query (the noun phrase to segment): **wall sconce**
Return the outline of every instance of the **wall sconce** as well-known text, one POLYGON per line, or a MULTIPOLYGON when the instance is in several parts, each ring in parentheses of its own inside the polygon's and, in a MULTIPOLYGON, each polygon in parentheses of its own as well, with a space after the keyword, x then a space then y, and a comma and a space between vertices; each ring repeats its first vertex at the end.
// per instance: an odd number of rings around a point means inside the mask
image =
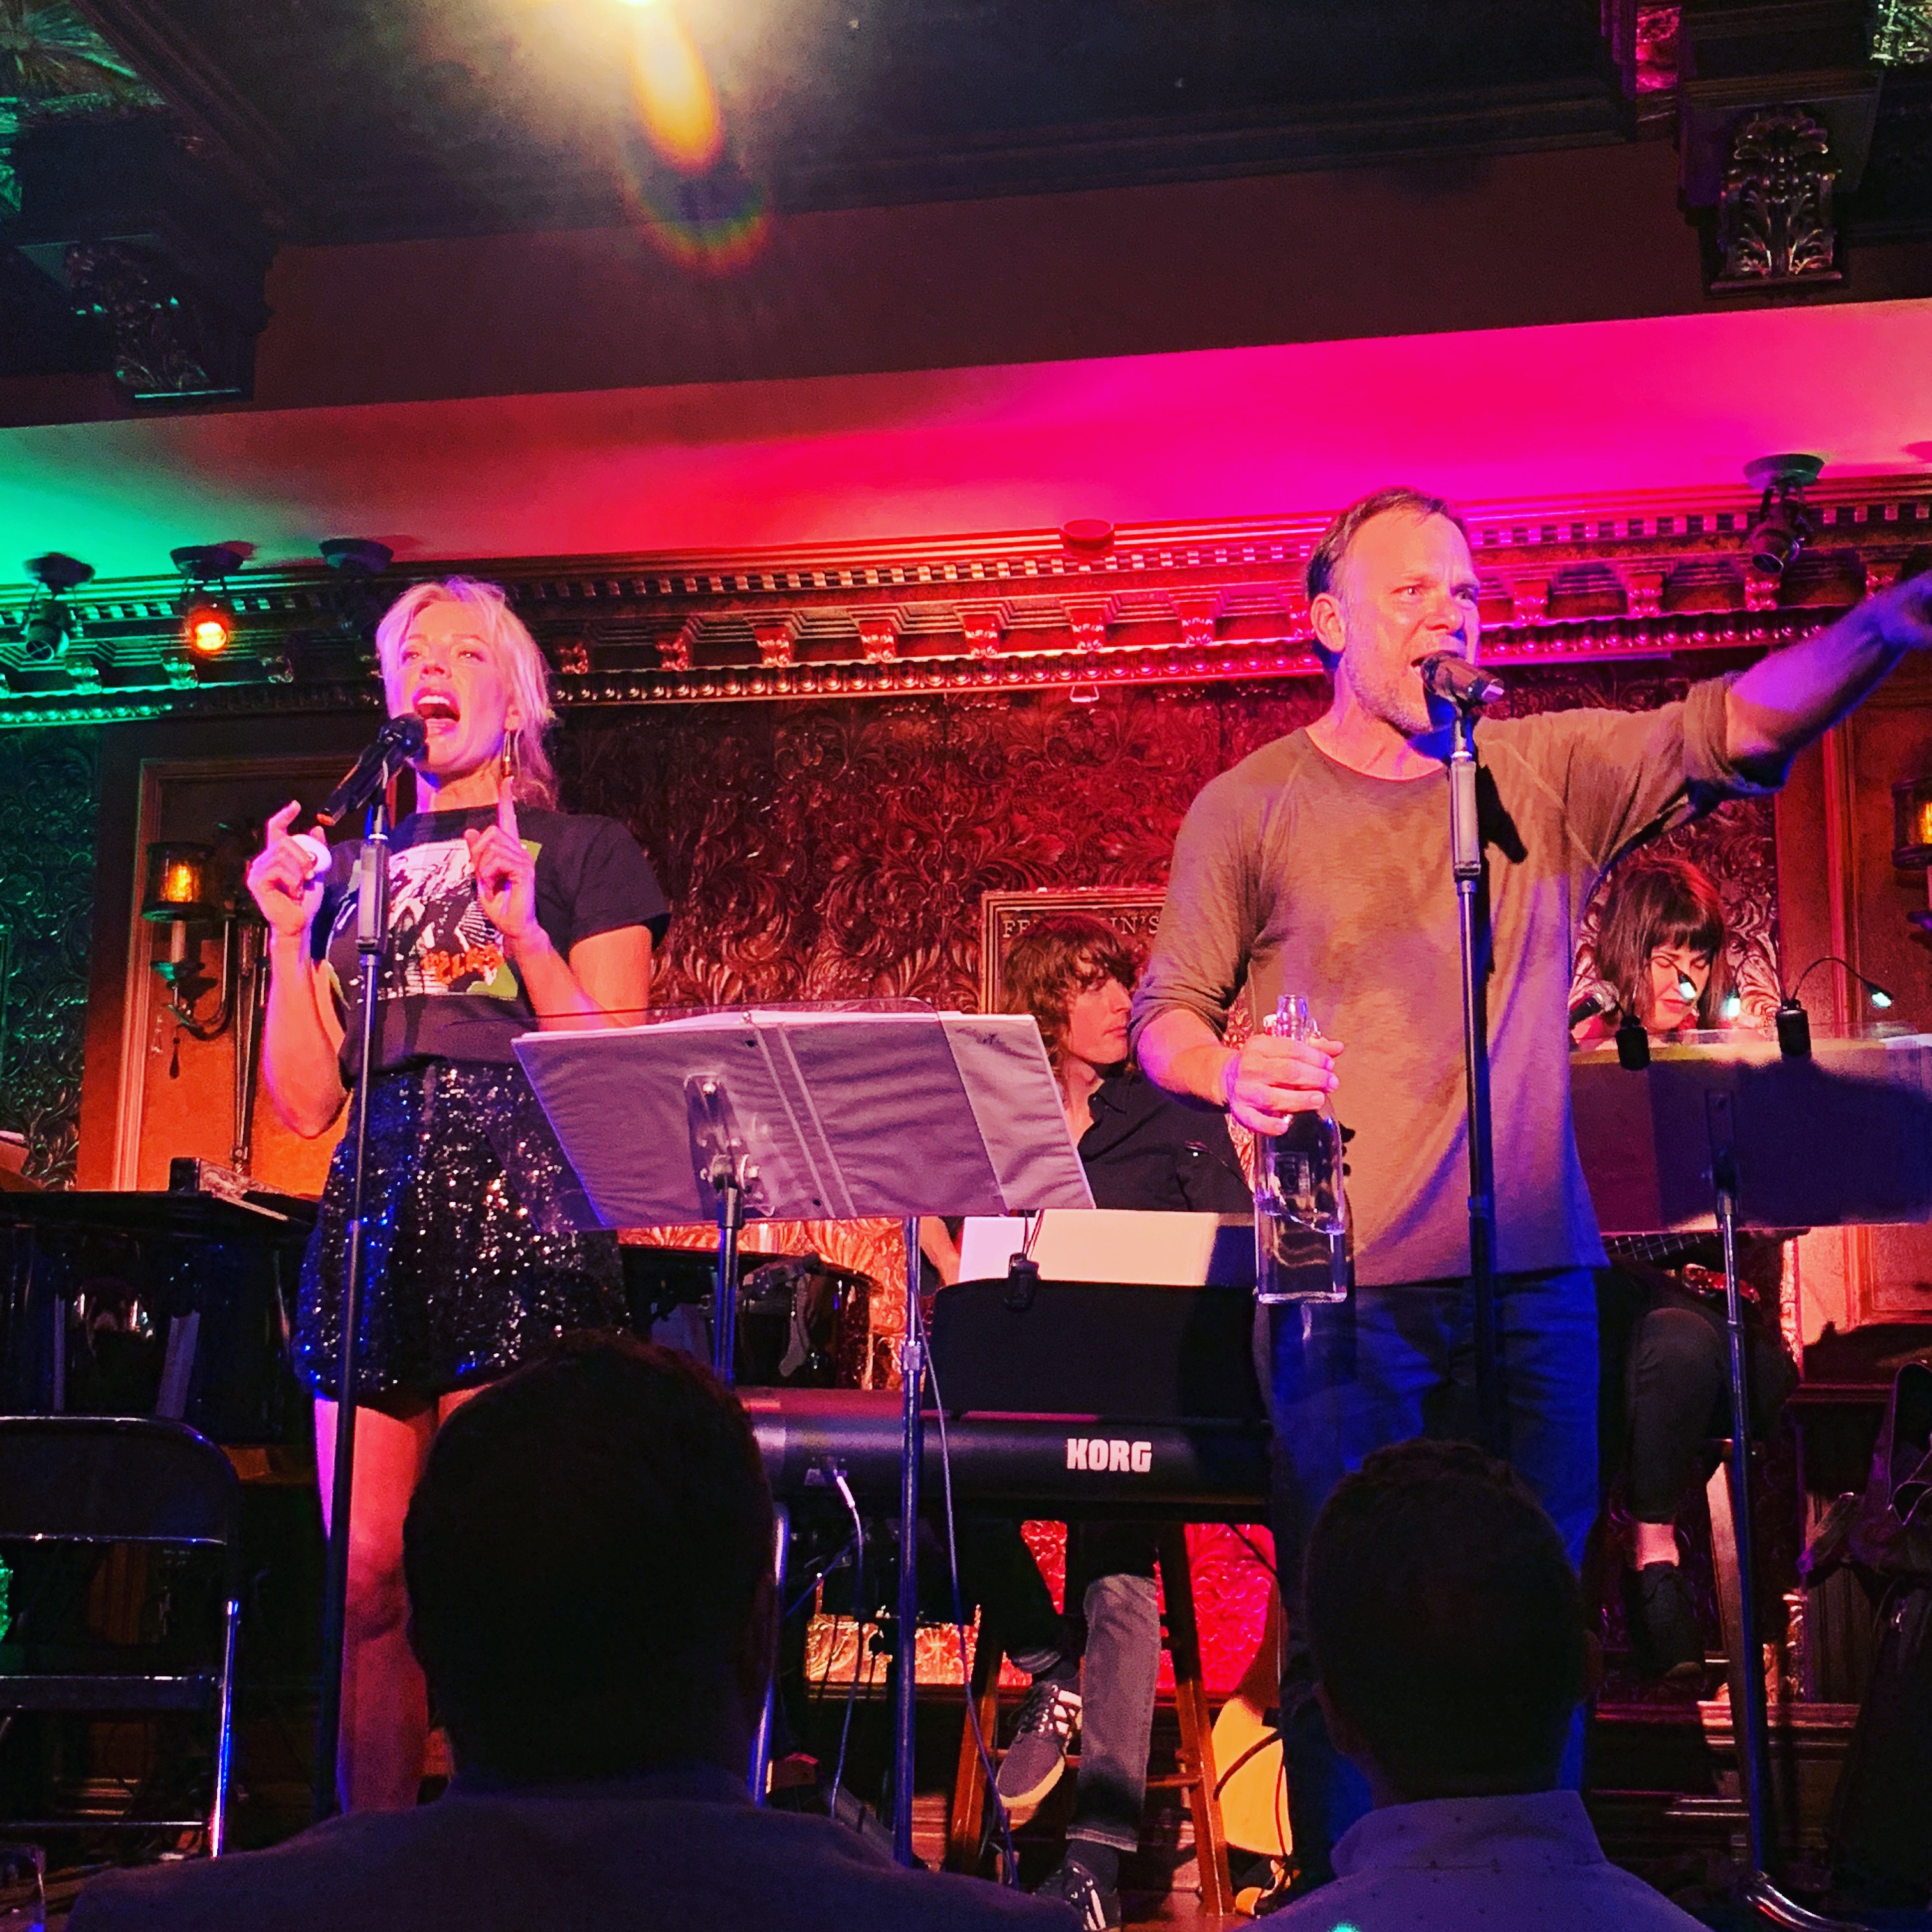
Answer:
POLYGON ((252 1125, 267 976, 263 969, 265 926, 245 902, 232 904, 224 898, 216 879, 214 848, 194 841, 152 843, 147 849, 147 871, 141 917, 169 927, 168 952, 152 963, 169 989, 164 1010, 178 1029, 171 1074, 178 1075, 178 1034, 210 1042, 233 1026, 235 1032, 234 1112, 230 1164, 239 1175, 248 1175, 252 1157, 252 1125), (219 982, 208 979, 201 969, 199 946, 190 950, 189 928, 219 924, 222 932, 222 963, 219 982), (214 1012, 200 1017, 200 1004, 211 989, 218 992, 214 1012))
POLYGON ((1894 821, 1893 866, 1900 870, 1918 870, 1926 874, 1928 908, 1908 915, 1910 923, 1923 936, 1932 939, 1932 775, 1898 783, 1893 785, 1894 821))

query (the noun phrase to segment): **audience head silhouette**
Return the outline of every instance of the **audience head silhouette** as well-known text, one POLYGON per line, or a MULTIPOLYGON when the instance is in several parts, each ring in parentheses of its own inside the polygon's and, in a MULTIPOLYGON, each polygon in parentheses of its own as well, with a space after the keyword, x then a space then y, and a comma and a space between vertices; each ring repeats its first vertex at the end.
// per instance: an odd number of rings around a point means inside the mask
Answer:
POLYGON ((1377 1450, 1332 1492, 1312 1531, 1304 1573, 1309 1634, 1321 1700, 1336 1744, 1364 1771, 1378 1804, 1548 1790, 1555 1788, 1573 1710, 1586 1691, 1587 1651, 1580 1587, 1557 1531, 1534 1495, 1508 1466, 1468 1444, 1418 1439, 1377 1450))
POLYGON ((773 1634, 772 1506, 753 1434, 737 1401, 692 1358, 626 1338, 582 1337, 494 1385, 458 1410, 440 1432, 406 1519, 405 1562, 413 1642, 461 1771, 516 1781, 604 1778, 679 1760, 710 1759, 742 1772, 769 1672, 773 1634))

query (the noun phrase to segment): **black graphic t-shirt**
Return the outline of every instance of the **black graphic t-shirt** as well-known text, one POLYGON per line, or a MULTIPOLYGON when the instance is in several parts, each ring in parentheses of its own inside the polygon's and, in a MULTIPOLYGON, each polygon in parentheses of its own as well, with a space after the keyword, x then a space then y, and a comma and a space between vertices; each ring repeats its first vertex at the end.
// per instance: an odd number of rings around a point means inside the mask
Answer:
MULTIPOLYGON (((536 1017, 500 933, 478 904, 465 833, 496 823, 494 807, 410 814, 394 829, 388 862, 391 944, 380 980, 378 1072, 428 1059, 495 1064, 514 1062, 513 1040, 536 1026, 536 1017)), ((613 819, 530 808, 518 810, 519 836, 536 859, 536 916, 559 954, 566 958, 578 940, 627 926, 646 926, 657 944, 669 925, 669 908, 647 860, 626 829, 613 819)), ((328 964, 346 1032, 340 1061, 345 1084, 353 1080, 358 1039, 355 1010, 359 983, 354 870, 361 840, 333 846, 331 869, 313 930, 315 956, 328 964)))

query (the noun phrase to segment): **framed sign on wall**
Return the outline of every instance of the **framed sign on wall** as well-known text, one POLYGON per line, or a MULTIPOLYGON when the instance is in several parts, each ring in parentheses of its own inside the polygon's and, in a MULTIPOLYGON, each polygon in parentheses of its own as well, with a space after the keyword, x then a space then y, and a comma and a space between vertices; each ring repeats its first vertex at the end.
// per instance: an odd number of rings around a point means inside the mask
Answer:
POLYGON ((1036 920, 1046 914, 1076 911, 1101 919, 1118 930, 1129 941, 1138 970, 1152 944, 1165 895, 1164 886, 1109 886, 988 891, 982 893, 980 1011, 999 1012, 1004 994, 1004 966, 1014 941, 1036 920))

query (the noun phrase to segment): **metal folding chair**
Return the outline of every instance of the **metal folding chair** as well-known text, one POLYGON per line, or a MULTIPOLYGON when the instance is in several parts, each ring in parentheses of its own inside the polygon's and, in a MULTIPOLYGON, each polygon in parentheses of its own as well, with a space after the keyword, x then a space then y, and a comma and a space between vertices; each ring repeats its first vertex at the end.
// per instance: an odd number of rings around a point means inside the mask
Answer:
POLYGON ((14 1834, 74 1830, 205 1831, 211 1856, 223 1850, 232 1755, 234 1678, 240 1610, 240 1481, 224 1451, 182 1424, 158 1419, 65 1416, 0 1416, 0 1556, 25 1545, 142 1545, 219 1550, 222 1558, 220 1654, 205 1667, 132 1671, 111 1646, 47 1660, 54 1667, 36 1670, 32 1629, 11 1633, 16 1643, 0 1648, 0 1742, 19 1713, 143 1714, 211 1710, 216 1722, 213 1789, 208 1812, 196 1817, 4 1820, 0 1825, 14 1834))

